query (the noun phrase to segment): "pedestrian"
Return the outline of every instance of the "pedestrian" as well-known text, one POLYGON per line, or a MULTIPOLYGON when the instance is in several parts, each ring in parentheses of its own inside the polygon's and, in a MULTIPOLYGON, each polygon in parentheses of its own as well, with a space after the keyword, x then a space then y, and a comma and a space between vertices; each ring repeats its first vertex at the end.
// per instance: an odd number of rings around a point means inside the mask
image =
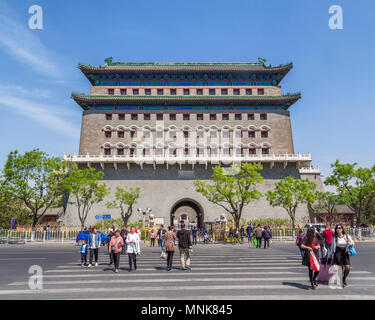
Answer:
POLYGON ((181 270, 191 270, 190 263, 190 249, 192 248, 191 237, 190 233, 186 228, 185 224, 181 224, 181 228, 182 229, 177 232, 178 243, 180 254, 181 270), (186 260, 185 262, 185 258, 186 256, 186 260))
POLYGON ((242 244, 243 242, 243 241, 245 234, 245 230, 243 225, 240 229, 240 235, 242 244))
POLYGON ((140 254, 140 238, 139 234, 135 232, 136 228, 132 225, 130 232, 127 237, 126 239, 127 247, 127 251, 129 259, 129 265, 130 267, 129 272, 133 271, 133 269, 132 267, 134 263, 134 270, 138 269, 137 268, 136 260, 136 256, 140 254))
POLYGON ((164 226, 162 225, 160 225, 160 227, 157 233, 158 238, 160 242, 161 249, 161 253, 160 258, 165 258, 164 241, 164 235, 166 232, 166 230, 164 230, 164 226))
POLYGON ((354 246, 354 242, 350 235, 346 234, 342 224, 337 224, 335 227, 335 231, 333 239, 333 244, 331 254, 333 257, 333 264, 341 267, 343 272, 343 287, 346 287, 347 285, 346 279, 349 274, 351 266, 350 258, 348 250, 350 246, 354 246))
POLYGON ((123 248, 121 254, 125 254, 126 252, 126 238, 128 234, 127 226, 125 224, 122 228, 120 235, 122 236, 124 244, 123 243, 123 248))
POLYGON ((208 244, 209 240, 209 235, 207 229, 205 229, 203 233, 204 240, 204 244, 208 244))
POLYGON ((197 243, 197 236, 198 230, 195 225, 192 230, 193 245, 196 245, 197 243))
POLYGON ((272 238, 270 230, 265 226, 263 231, 262 232, 262 236, 264 240, 264 249, 269 248, 270 242, 271 236, 272 238))
POLYGON ((87 260, 88 246, 85 240, 83 240, 82 243, 80 250, 81 258, 81 267, 83 267, 87 264, 87 260))
POLYGON ((255 230, 255 234, 257 241, 257 248, 261 248, 262 238, 263 229, 261 225, 259 224, 258 224, 255 230))
POLYGON ((119 266, 120 262, 120 256, 122 252, 123 248, 124 242, 119 230, 115 230, 114 236, 112 237, 110 241, 108 250, 110 255, 112 255, 112 259, 114 263, 114 273, 118 273, 119 266))
POLYGON ((302 230, 299 230, 298 233, 296 240, 296 244, 299 248, 302 259, 304 259, 304 256, 305 250, 301 248, 302 241, 304 236, 302 230))
POLYGON ((318 286, 316 279, 319 273, 319 271, 317 271, 313 270, 310 263, 311 253, 312 252, 316 256, 320 248, 319 243, 316 237, 315 230, 314 228, 309 228, 307 231, 307 235, 303 239, 301 244, 301 248, 305 250, 304 257, 302 263, 304 265, 308 267, 309 271, 309 276, 311 285, 311 289, 315 290, 315 287, 318 286))
POLYGON ((167 266, 166 270, 169 271, 172 269, 173 259, 174 254, 175 250, 175 243, 177 240, 176 234, 174 232, 174 228, 173 226, 169 226, 168 229, 168 233, 167 231, 164 235, 164 246, 167 253, 167 266))
POLYGON ((328 226, 323 232, 325 243, 325 247, 329 253, 330 252, 332 251, 332 244, 334 232, 328 226))
POLYGON ((50 240, 50 228, 48 224, 47 223, 46 230, 47 236, 47 240, 50 240))
POLYGON ((154 247, 155 245, 155 241, 156 235, 154 229, 151 229, 150 234, 150 247, 154 247))
POLYGON ((252 242, 253 241, 252 238, 253 229, 251 225, 248 225, 246 229, 246 231, 248 239, 248 243, 252 242))
POLYGON ((93 231, 89 234, 88 243, 90 255, 89 260, 89 266, 87 267, 92 267, 93 258, 95 255, 95 266, 98 266, 98 262, 97 264, 98 259, 98 255, 99 249, 101 245, 101 238, 99 233, 97 233, 97 228, 93 226, 92 230, 93 231))
POLYGON ((325 264, 326 258, 328 251, 324 246, 325 242, 324 234, 321 232, 321 228, 319 227, 317 227, 316 230, 316 236, 320 246, 319 255, 320 261, 325 264))
MULTIPOLYGON (((112 238, 114 235, 114 231, 111 230, 107 236, 106 240, 105 241, 105 245, 107 245, 109 249, 110 247, 110 242, 112 238)), ((109 250, 109 257, 110 261, 109 265, 112 265, 114 263, 113 258, 113 256, 109 250)))

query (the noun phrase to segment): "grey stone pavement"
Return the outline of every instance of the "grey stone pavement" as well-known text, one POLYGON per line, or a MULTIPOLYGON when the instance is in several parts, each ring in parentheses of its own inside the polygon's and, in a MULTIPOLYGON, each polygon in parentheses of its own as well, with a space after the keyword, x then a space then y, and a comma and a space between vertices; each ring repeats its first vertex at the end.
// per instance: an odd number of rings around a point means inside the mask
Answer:
POLYGON ((79 247, 73 243, 56 243, 13 245, 0 245, 0 300, 11 299, 81 299, 96 299, 100 300, 113 299, 158 300, 177 299, 205 300, 210 299, 228 300, 301 299, 317 300, 340 299, 375 299, 375 242, 357 242, 356 247, 358 255, 352 258, 352 271, 348 278, 349 286, 344 289, 333 289, 323 282, 314 290, 309 289, 307 267, 302 266, 298 249, 294 243, 273 243, 270 249, 257 249, 247 243, 242 245, 220 244, 197 244, 192 255, 191 271, 179 271, 179 259, 177 251, 174 261, 174 269, 168 273, 165 269, 166 261, 160 258, 160 251, 158 247, 151 248, 142 243, 142 254, 138 258, 138 270, 129 273, 127 256, 121 256, 120 271, 117 275, 109 264, 109 256, 104 254, 108 248, 102 248, 99 257, 99 266, 90 269, 80 267, 79 247), (33 265, 41 266, 43 270, 43 288, 39 290, 29 290, 29 268, 33 265))

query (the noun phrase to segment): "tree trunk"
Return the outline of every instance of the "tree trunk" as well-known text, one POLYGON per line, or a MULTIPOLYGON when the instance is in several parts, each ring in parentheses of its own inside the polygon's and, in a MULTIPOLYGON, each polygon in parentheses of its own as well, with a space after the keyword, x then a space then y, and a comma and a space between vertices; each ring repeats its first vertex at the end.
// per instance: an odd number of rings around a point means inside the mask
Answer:
POLYGON ((38 221, 37 212, 38 211, 34 211, 33 214, 32 230, 35 231, 36 226, 38 221))

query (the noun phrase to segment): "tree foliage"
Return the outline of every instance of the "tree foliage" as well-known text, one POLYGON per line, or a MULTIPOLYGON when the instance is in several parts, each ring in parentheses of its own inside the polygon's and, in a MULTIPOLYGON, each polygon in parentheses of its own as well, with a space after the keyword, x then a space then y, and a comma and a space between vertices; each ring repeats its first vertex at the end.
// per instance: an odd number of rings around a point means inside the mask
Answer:
POLYGON ((328 219, 331 224, 334 219, 334 217, 337 213, 336 205, 340 204, 342 203, 340 195, 330 192, 323 192, 317 191, 315 194, 315 200, 312 196, 307 203, 308 207, 309 215, 310 222, 313 223, 315 217, 320 216, 321 212, 325 210, 328 219))
POLYGON ((17 151, 10 152, 2 173, 2 189, 8 199, 19 200, 32 212, 32 224, 33 230, 49 208, 55 205, 61 204, 61 200, 63 195, 63 190, 62 186, 70 164, 58 157, 53 157, 35 148, 34 150, 21 154, 17 151))
POLYGON ((109 194, 109 190, 104 183, 98 182, 103 179, 104 175, 103 171, 96 171, 93 167, 81 170, 72 170, 64 182, 64 189, 70 194, 69 198, 74 200, 69 202, 77 207, 78 216, 81 223, 81 227, 83 230, 88 215, 93 205, 102 201, 103 201, 104 197, 109 194))
POLYGON ((349 164, 341 164, 338 159, 331 167, 333 168, 333 173, 325 180, 325 184, 336 187, 337 192, 344 203, 352 207, 355 212, 356 222, 357 226, 361 225, 365 220, 369 220, 375 212, 375 165, 371 168, 356 168, 357 163, 349 164))
POLYGON ((269 190, 267 193, 267 198, 271 206, 275 207, 279 206, 285 209, 290 217, 292 222, 292 227, 295 231, 296 211, 297 207, 301 204, 311 202, 312 204, 315 200, 315 194, 316 184, 308 179, 294 179, 293 177, 289 176, 277 182, 273 191, 269 190))
POLYGON ((124 225, 127 225, 128 221, 131 216, 133 212, 133 207, 136 203, 140 195, 140 188, 126 188, 116 187, 115 200, 111 202, 106 203, 107 208, 120 208, 121 216, 123 220, 124 225))
POLYGON ((262 193, 257 190, 258 183, 262 183, 263 179, 260 172, 263 168, 260 164, 254 163, 243 163, 240 168, 234 165, 229 168, 224 168, 219 166, 215 166, 209 183, 198 180, 194 182, 196 191, 202 194, 209 201, 219 206, 232 215, 236 225, 236 228, 239 228, 242 212, 244 207, 253 201, 262 198, 262 193))

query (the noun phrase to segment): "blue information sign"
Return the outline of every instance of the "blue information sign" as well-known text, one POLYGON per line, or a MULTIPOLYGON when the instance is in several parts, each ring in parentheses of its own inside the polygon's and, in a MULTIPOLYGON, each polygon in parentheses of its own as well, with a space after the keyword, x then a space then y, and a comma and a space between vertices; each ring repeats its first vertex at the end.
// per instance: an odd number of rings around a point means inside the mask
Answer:
POLYGON ((102 220, 111 219, 111 215, 97 215, 96 214, 95 219, 100 220, 102 220))

